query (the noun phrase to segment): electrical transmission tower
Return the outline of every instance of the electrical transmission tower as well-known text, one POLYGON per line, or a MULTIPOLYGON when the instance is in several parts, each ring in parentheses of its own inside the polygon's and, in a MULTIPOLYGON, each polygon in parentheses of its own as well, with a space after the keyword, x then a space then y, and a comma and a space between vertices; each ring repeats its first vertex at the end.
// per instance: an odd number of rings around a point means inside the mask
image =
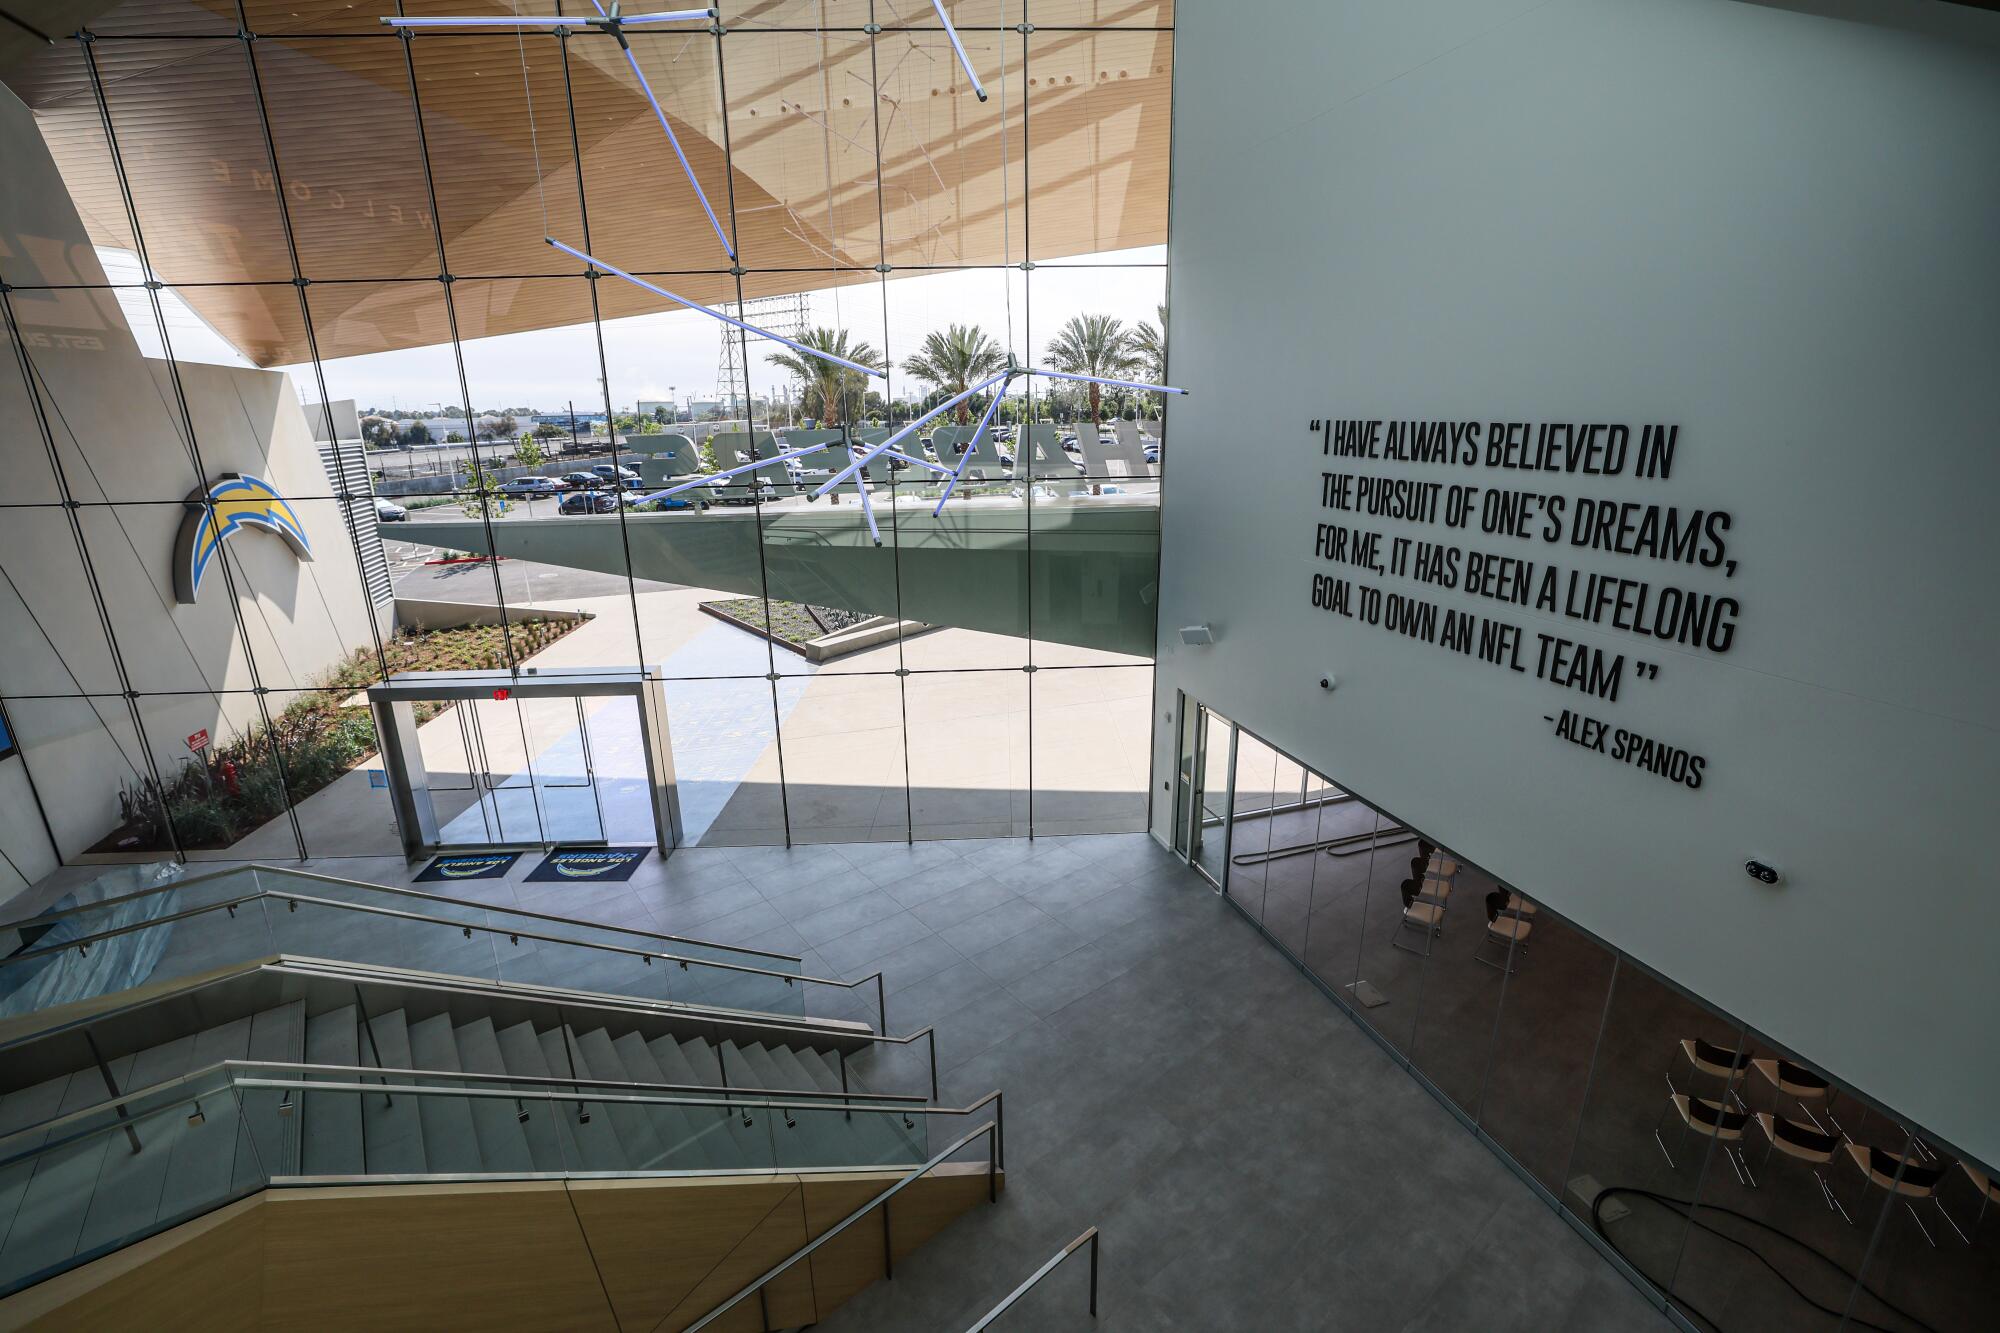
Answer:
MULTIPOLYGON (((731 326, 721 328, 716 393, 726 415, 749 415, 751 376, 744 360, 746 348, 750 356, 761 361, 762 353, 775 345, 763 339, 744 334, 731 326)), ((807 297, 803 292, 722 304, 721 309, 747 322, 788 338, 797 339, 810 329, 807 297)), ((764 366, 762 380, 770 385, 773 376, 782 373, 773 367, 764 366)))

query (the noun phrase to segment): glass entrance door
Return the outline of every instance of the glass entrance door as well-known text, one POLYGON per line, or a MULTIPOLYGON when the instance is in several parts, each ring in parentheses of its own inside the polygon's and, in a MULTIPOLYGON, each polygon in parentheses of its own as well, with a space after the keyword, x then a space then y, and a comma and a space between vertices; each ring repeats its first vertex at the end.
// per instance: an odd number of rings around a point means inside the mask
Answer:
POLYGON ((1227 718, 1201 706, 1194 736, 1195 748, 1192 765, 1193 787, 1190 798, 1189 861, 1219 888, 1223 887, 1228 856, 1230 776, 1233 771, 1236 728, 1227 718))
POLYGON ((654 845, 663 851, 677 843, 679 824, 663 695, 652 672, 546 672, 542 673, 408 673, 369 689, 399 828, 411 856, 446 849, 572 845, 654 845))

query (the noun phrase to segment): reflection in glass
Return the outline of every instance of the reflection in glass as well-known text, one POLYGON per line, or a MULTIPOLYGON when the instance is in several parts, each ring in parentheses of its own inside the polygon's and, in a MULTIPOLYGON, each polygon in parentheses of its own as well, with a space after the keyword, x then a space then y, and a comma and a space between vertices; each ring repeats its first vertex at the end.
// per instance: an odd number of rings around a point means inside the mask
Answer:
POLYGON ((1480 1105, 1480 1125, 1511 1157, 1553 1193, 1562 1193, 1562 1173, 1573 1144, 1616 962, 1611 952, 1545 911, 1536 914, 1530 954, 1511 960, 1487 1083, 1480 1105))
POLYGON ((1487 1075, 1507 966, 1527 961, 1517 946, 1509 953, 1517 932, 1530 931, 1533 905, 1514 900, 1487 875, 1433 848, 1425 864, 1424 890, 1432 897, 1449 890, 1443 901, 1450 909, 1427 969, 1423 1011, 1411 1054, 1413 1062, 1463 1113, 1476 1115, 1487 1075))
MULTIPOLYGON (((1699 1321, 1731 1328, 1814 1329, 1829 1326, 1847 1306, 1871 1236, 1875 1234, 1888 1193, 1861 1187, 1849 1157, 1850 1142, 1840 1127, 1843 1120, 1868 1141, 1857 1103, 1841 1107, 1841 1089, 1752 1036, 1730 1098, 1733 1108, 1748 1115, 1739 1172, 1712 1165, 1704 1177, 1671 1293, 1674 1302, 1699 1321)), ((1885 1151, 1901 1154, 1906 1144, 1902 1130, 1878 1117, 1874 1125, 1885 1151)), ((1902 1321, 1863 1315, 1890 1328, 1904 1328, 1902 1321)))
POLYGON ((1191 832, 1191 862, 1220 888, 1225 882, 1228 841, 1228 819, 1232 752, 1236 731, 1228 719, 1210 709, 1202 708, 1198 752, 1195 768, 1197 786, 1193 797, 1196 813, 1191 832))
POLYGON ((1226 890, 1254 919, 1261 918, 1271 837, 1271 811, 1279 762, 1277 752, 1248 731, 1239 729, 1232 786, 1231 825, 1228 841, 1230 864, 1226 890))
POLYGON ((1855 1129, 1856 1143, 1842 1144, 1831 1183, 1864 1232, 1872 1229, 1875 1241, 1851 1309, 1852 1326, 1917 1327, 1919 1321, 1943 1333, 1963 1333, 1991 1327, 2000 1289, 2000 1194, 1992 1171, 1914 1133, 1899 1143, 1897 1126, 1877 1113, 1856 1126, 1858 1108, 1850 1106, 1841 1123, 1855 1129))
POLYGON ((1425 858, 1418 855, 1417 835, 1387 817, 1378 815, 1368 847, 1365 898, 1355 993, 1364 1019, 1399 1050, 1407 1051, 1423 989, 1423 964, 1437 951, 1446 920, 1454 908, 1461 913, 1476 912, 1478 904, 1454 903, 1448 885, 1432 886, 1425 884, 1425 858))
POLYGON ((1733 1086, 1745 1063, 1740 1030, 1624 960, 1618 968, 1577 1137, 1560 1196, 1563 1205, 1599 1232, 1652 1284, 1664 1290, 1671 1284, 1687 1230, 1686 1203, 1692 1199, 1713 1145, 1718 1167, 1726 1175, 1741 1173, 1747 1116, 1735 1100, 1733 1086))

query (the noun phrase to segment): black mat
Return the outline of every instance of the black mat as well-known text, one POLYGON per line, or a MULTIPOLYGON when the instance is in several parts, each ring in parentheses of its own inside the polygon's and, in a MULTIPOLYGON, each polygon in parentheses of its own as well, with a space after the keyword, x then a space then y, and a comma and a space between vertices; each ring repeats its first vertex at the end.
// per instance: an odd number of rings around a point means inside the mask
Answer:
POLYGON ((504 877, 520 857, 520 852, 496 852, 491 853, 449 854, 436 856, 414 879, 418 882, 429 882, 449 880, 491 879, 504 877))
POLYGON ((653 848, 645 846, 632 847, 590 847, 558 848, 552 851, 525 877, 529 882, 626 881, 653 848))

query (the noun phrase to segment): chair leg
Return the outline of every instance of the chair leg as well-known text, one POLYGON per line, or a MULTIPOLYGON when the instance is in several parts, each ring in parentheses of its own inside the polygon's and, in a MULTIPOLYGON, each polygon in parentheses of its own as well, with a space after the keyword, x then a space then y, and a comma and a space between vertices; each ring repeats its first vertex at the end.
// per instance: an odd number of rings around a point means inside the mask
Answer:
POLYGON ((1906 1208, 1915 1223, 1931 1248, 1936 1249, 1937 1245, 1929 1230, 1924 1224, 1913 1204, 1906 1200, 1906 1208))
POLYGON ((1661 1132, 1661 1127, 1665 1122, 1668 1115, 1673 1113, 1674 1109, 1671 1076, 1668 1080, 1670 1095, 1666 1106, 1653 1129, 1653 1137, 1672 1169, 1678 1172, 1678 1166, 1664 1142, 1661 1132))
POLYGON ((1956 1223, 1942 1203, 1941 1194, 1933 1192, 1932 1199, 1939 1213, 1962 1242, 1970 1246, 1972 1242, 1967 1233, 1956 1223))
POLYGON ((1812 1172, 1829 1209, 1836 1212, 1851 1226, 1853 1221, 1839 1200, 1830 1183, 1816 1166, 1812 1172))

